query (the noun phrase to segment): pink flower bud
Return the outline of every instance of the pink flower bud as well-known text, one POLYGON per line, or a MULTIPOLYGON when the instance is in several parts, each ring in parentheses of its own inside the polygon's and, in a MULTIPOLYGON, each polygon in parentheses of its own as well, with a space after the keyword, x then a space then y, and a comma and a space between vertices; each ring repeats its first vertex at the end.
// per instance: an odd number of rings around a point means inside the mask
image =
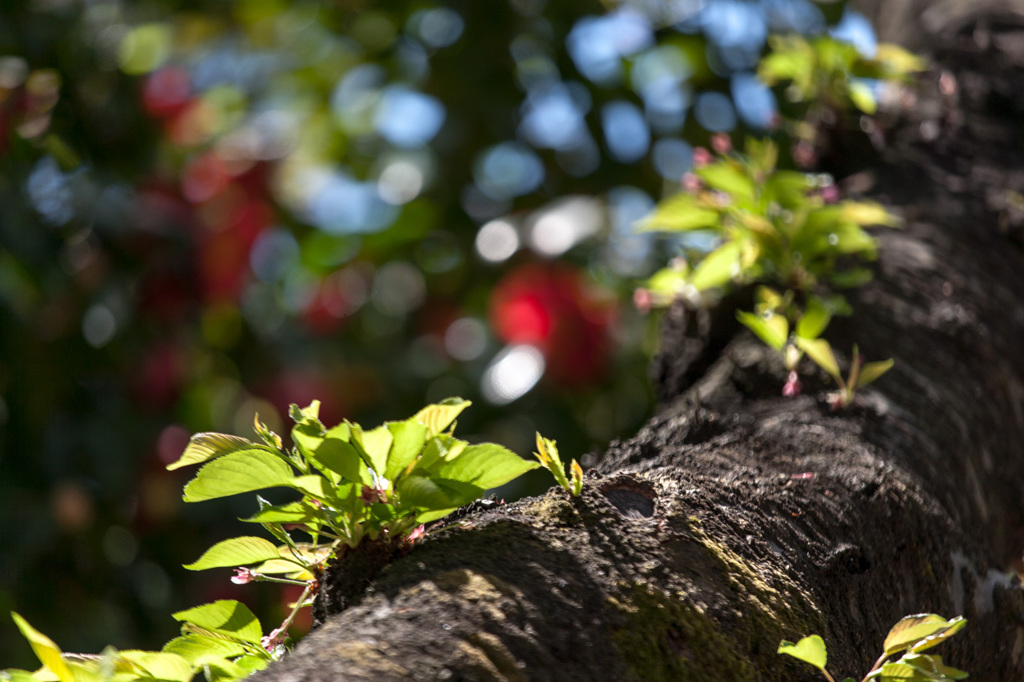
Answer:
POLYGON ((695 167, 700 168, 709 164, 712 160, 711 154, 705 147, 695 147, 693 155, 693 163, 695 167))
POLYGON ((801 395, 802 386, 796 371, 790 371, 786 383, 783 388, 782 394, 786 397, 795 397, 801 395))
POLYGON ((425 536, 425 526, 426 525, 422 524, 415 529, 406 537, 406 542, 413 543, 421 539, 425 536))
POLYGON ((230 578, 231 582, 238 584, 246 584, 258 580, 259 575, 244 567, 234 569, 236 573, 236 575, 230 578))
POLYGON ((653 301, 653 296, 649 290, 642 288, 637 288, 634 292, 633 298, 634 304, 638 310, 643 314, 649 313, 651 309, 653 301))
POLYGON ((701 190, 703 186, 703 182, 696 174, 687 172, 689 173, 684 174, 681 180, 682 189, 687 192, 693 194, 701 190))
POLYGON ((716 133, 711 138, 711 147, 720 155, 724 155, 729 153, 732 148, 731 138, 726 133, 716 133))
POLYGON ((261 644, 266 651, 272 652, 283 643, 288 633, 282 628, 276 628, 267 636, 261 637, 261 644))
POLYGON ((827 204, 835 204, 839 199, 839 190, 835 184, 825 186, 821 190, 821 194, 823 201, 827 204))

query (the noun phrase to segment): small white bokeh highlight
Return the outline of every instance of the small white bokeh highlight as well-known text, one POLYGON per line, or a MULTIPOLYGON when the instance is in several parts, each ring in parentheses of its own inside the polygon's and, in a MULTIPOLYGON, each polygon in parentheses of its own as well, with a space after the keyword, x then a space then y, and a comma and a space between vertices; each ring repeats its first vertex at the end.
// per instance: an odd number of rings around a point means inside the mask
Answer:
POLYGON ((475 241, 475 246, 478 253, 483 260, 492 263, 500 263, 511 257, 520 248, 520 238, 516 228, 512 223, 505 219, 499 218, 488 222, 479 229, 475 241))
POLYGON ((498 405, 507 404, 521 397, 534 387, 543 375, 545 368, 545 360, 543 354, 537 347, 526 344, 505 347, 499 352, 485 371, 482 379, 481 388, 482 395, 488 402, 498 405))

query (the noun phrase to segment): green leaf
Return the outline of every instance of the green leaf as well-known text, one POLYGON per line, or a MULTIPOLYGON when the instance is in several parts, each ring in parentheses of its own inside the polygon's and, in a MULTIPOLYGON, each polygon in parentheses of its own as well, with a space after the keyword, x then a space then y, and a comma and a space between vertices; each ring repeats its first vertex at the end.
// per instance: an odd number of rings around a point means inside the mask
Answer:
POLYGON ((792 209, 809 203, 808 194, 814 185, 813 175, 795 171, 777 171, 765 180, 765 198, 776 201, 784 208, 792 209))
POLYGON ((933 634, 927 636, 911 646, 911 651, 916 653, 930 648, 938 644, 959 632, 962 628, 966 626, 967 621, 961 615, 949 621, 948 629, 937 631, 933 634))
POLYGON ((293 469, 278 456, 263 450, 244 450, 222 456, 212 461, 201 468, 194 479, 185 486, 183 499, 187 502, 194 502, 222 497, 266 488, 288 486, 293 476, 293 469))
POLYGON ((889 632, 883 644, 884 653, 888 656, 911 647, 918 651, 931 646, 954 634, 966 624, 966 620, 960 616, 951 620, 947 620, 935 614, 917 614, 902 618, 889 632), (927 638, 931 638, 940 635, 941 638, 919 649, 917 645, 927 638))
POLYGON ((288 485, 293 488, 314 499, 330 504, 334 502, 336 486, 319 474, 311 474, 292 478, 288 485))
POLYGON ((639 227, 639 231, 686 231, 719 227, 721 220, 718 210, 707 208, 697 197, 687 193, 678 193, 661 201, 656 207, 654 212, 641 221, 639 227))
POLYGON ((192 666, 185 658, 175 653, 129 650, 120 652, 120 656, 130 661, 138 666, 151 676, 157 680, 179 682, 188 682, 193 677, 192 666))
POLYGON ((694 270, 690 278, 690 284, 700 291, 723 286, 738 277, 741 271, 740 259, 742 250, 740 244, 735 241, 729 241, 719 247, 703 259, 694 270))
POLYGON ((403 509, 448 510, 446 514, 462 505, 452 498, 451 494, 428 477, 414 473, 400 479, 396 485, 395 490, 399 497, 400 504, 403 509))
MULTIPOLYGON (((839 288, 855 288, 863 285, 872 280, 873 274, 868 268, 852 268, 844 271, 833 271, 828 274, 829 281, 835 286, 839 288)), ((844 313, 849 315, 849 312, 844 313)))
POLYGON ((788 339, 788 322, 783 315, 769 313, 765 316, 743 311, 737 311, 736 315, 738 320, 747 327, 767 345, 779 351, 783 349, 788 339))
POLYGON ((503 485, 525 473, 540 466, 539 462, 528 460, 521 457, 504 447, 493 443, 485 443, 469 446, 457 457, 445 461, 431 472, 432 477, 467 483, 471 484, 485 490, 503 485))
POLYGON ((200 666, 208 660, 237 656, 245 653, 247 649, 239 642, 196 634, 188 634, 173 639, 163 646, 162 651, 178 655, 194 666, 200 666))
MULTIPOLYGON (((390 422, 387 426, 393 437, 392 443, 383 475, 390 481, 394 481, 402 471, 420 455, 424 448, 427 439, 435 435, 434 428, 438 425, 445 422, 447 415, 438 415, 434 413, 433 421, 435 426, 429 426, 421 421, 418 416, 399 422, 390 422)), ((454 414, 441 429, 446 428, 454 418, 454 414)), ((467 406, 469 401, 463 401, 467 406)), ((425 418, 431 419, 429 415, 425 418)))
MULTIPOLYGON (((940 655, 933 655, 931 656, 922 656, 920 658, 929 659, 930 663, 929 668, 938 674, 948 679, 959 680, 968 678, 969 674, 965 671, 949 666, 945 665, 940 655)), ((914 654, 908 654, 904 658, 908 658, 914 654)))
POLYGON ((262 634, 262 629, 259 621, 249 608, 236 600, 220 600, 212 603, 198 606, 172 614, 173 618, 179 621, 193 624, 205 630, 239 640, 259 645, 262 634))
POLYGON ((839 368, 833 352, 829 343, 823 339, 807 339, 799 336, 795 338, 797 346, 807 354, 810 358, 830 375, 838 384, 842 384, 839 368))
POLYGON ((852 201, 848 200, 839 204, 841 220, 851 221, 862 226, 881 225, 897 227, 901 224, 901 220, 896 216, 888 212, 881 204, 871 201, 852 201))
POLYGON ((259 445, 247 439, 232 435, 208 432, 193 435, 183 454, 177 461, 166 466, 167 470, 174 470, 186 466, 203 462, 224 455, 236 452, 260 447, 259 445))
POLYGON ((831 318, 831 313, 829 309, 822 300, 817 297, 811 297, 808 302, 807 308, 801 316, 796 325, 796 335, 810 340, 819 337, 829 323, 831 318))
POLYGON ((50 639, 35 629, 23 618, 17 612, 11 612, 12 617, 17 627, 29 643, 35 654, 43 666, 56 676, 60 682, 75 682, 73 674, 62 657, 62 653, 58 646, 50 639))
POLYGON ((878 671, 878 682, 906 681, 915 682, 931 682, 936 678, 927 675, 919 669, 905 663, 897 662, 886 662, 878 671))
POLYGON ((317 510, 305 501, 299 500, 280 505, 268 505, 263 507, 254 515, 239 520, 246 522, 266 524, 271 523, 302 523, 317 517, 317 510))
POLYGON ((204 671, 207 675, 209 682, 233 682, 244 678, 251 674, 251 671, 243 668, 235 663, 225 659, 220 659, 207 662, 204 667, 204 671))
POLYGON ((877 45, 875 57, 875 61, 881 62, 892 75, 901 75, 925 70, 928 62, 923 58, 910 52, 894 44, 884 43, 877 45))
POLYGON ((748 158, 748 163, 754 171, 765 174, 769 174, 776 175, 771 171, 774 171, 778 157, 778 146, 769 138, 760 139, 748 136, 745 141, 744 150, 748 158))
POLYGON ((788 655, 810 664, 820 670, 824 671, 827 660, 827 653, 823 639, 817 635, 813 635, 802 638, 797 644, 782 640, 776 653, 788 655))
POLYGON ((457 457, 468 445, 468 443, 450 436, 440 435, 428 440, 424 447, 422 456, 416 461, 415 468, 428 472, 433 471, 440 462, 457 457))
POLYGON ((289 414, 291 418, 296 424, 319 425, 322 430, 322 425, 319 420, 319 410, 322 403, 318 400, 314 400, 305 408, 300 408, 295 404, 291 404, 289 408, 289 414))
POLYGON ((278 558, 279 554, 277 547, 266 539, 254 536, 244 536, 224 540, 216 544, 209 549, 196 561, 182 567, 194 571, 220 567, 238 567, 278 558))
POLYGON ((370 431, 364 431, 358 425, 352 424, 350 428, 351 432, 351 441, 366 460, 366 464, 372 468, 378 475, 382 475, 386 468, 388 454, 394 437, 385 425, 380 426, 370 431))
POLYGON ((471 405, 470 401, 455 397, 451 397, 429 406, 422 408, 413 418, 428 428, 427 438, 431 438, 445 431, 465 409, 471 405))
POLYGON ((269 663, 268 659, 253 655, 247 655, 235 660, 234 663, 251 674, 252 673, 266 668, 269 663))
POLYGON ((752 180, 729 162, 718 162, 696 169, 695 172, 709 187, 729 194, 734 200, 741 199, 752 202, 755 198, 755 187, 752 180))
POLYGON ((44 682, 42 678, 38 677, 31 672, 24 670, 11 668, 0 671, 0 679, 4 679, 8 682, 44 682))
POLYGON ((315 449, 312 461, 319 466, 335 473, 343 480, 358 482, 369 485, 372 481, 367 465, 360 455, 357 449, 349 442, 350 426, 345 423, 329 430, 315 449))
POLYGON ((855 388, 859 388, 868 384, 876 380, 892 368, 894 364, 894 360, 890 358, 884 361, 878 361, 865 364, 861 369, 855 388))
POLYGON ((848 85, 848 92, 851 102, 861 111, 869 115, 874 115, 877 110, 877 103, 871 88, 866 84, 860 81, 851 81, 848 85))

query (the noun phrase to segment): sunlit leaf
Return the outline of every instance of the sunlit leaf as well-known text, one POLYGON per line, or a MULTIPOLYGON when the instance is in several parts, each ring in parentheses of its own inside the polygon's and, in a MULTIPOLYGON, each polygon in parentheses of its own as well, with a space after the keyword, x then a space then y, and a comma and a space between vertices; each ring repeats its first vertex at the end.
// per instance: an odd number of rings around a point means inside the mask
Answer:
POLYGON ((841 377, 838 365, 830 345, 825 339, 808 339, 797 336, 796 339, 797 346, 807 354, 812 360, 829 374, 837 383, 841 383, 841 377))
POLYGON ((259 447, 257 444, 247 439, 232 435, 208 432, 193 435, 183 454, 177 461, 166 466, 167 470, 174 470, 186 466, 203 462, 227 454, 259 447))
POLYGON ((462 505, 453 499, 450 494, 428 477, 420 475, 414 473, 404 477, 396 484, 395 489, 403 509, 417 508, 427 510, 434 510, 453 509, 462 505))
POLYGON ((456 397, 443 400, 436 404, 430 405, 420 410, 413 418, 428 428, 428 438, 435 436, 445 431, 466 408, 470 406, 472 402, 456 397))
POLYGON ((259 645, 262 634, 261 623, 247 606, 235 600, 221 600, 174 613, 172 617, 179 621, 194 624, 205 630, 243 641, 259 645))
MULTIPOLYGON (((0 680, 5 678, 9 682, 45 682, 43 677, 26 670, 16 669, 11 668, 0 671, 0 680)), ((55 676, 53 679, 57 679, 55 676)))
POLYGON ((523 458, 504 447, 493 443, 484 443, 469 446, 455 459, 445 461, 431 473, 439 478, 469 483, 485 490, 503 485, 525 473, 540 466, 539 462, 528 460, 523 458))
POLYGON ((927 68, 927 62, 924 58, 914 54, 897 45, 889 43, 877 44, 875 60, 882 63, 895 75, 905 74, 922 71, 927 68))
POLYGON ((737 311, 736 315, 738 320, 747 327, 765 343, 772 348, 781 351, 788 340, 789 326, 786 318, 782 315, 770 313, 765 316, 743 311, 737 311))
POLYGON ((824 670, 827 662, 827 653, 823 639, 817 635, 812 635, 803 638, 795 644, 787 641, 782 641, 776 653, 788 655, 810 664, 820 670, 824 670))
POLYGON ((367 465, 381 476, 386 469, 387 459, 393 438, 392 434, 384 424, 370 431, 365 431, 357 425, 353 424, 349 426, 351 431, 351 441, 365 458, 367 465))
POLYGON ((706 207, 692 194, 682 192, 661 201, 652 214, 645 218, 639 225, 640 231, 685 231, 712 228, 718 226, 721 219, 718 211, 706 207))
POLYGON ((278 557, 279 553, 276 546, 263 538, 255 536, 245 536, 228 539, 219 542, 210 548, 196 561, 182 566, 189 570, 202 570, 219 567, 240 567, 278 557))
POLYGON ((183 499, 187 502, 194 502, 222 497, 272 487, 288 486, 293 476, 292 467, 276 455, 263 450, 244 450, 217 458, 201 468, 194 479, 185 486, 183 499))
POLYGON ((372 479, 366 463, 360 455, 357 449, 349 442, 350 426, 346 424, 342 424, 327 431, 324 437, 316 446, 312 454, 312 460, 319 468, 326 469, 335 473, 343 480, 359 482, 366 484, 372 484, 372 479))
POLYGON ((937 679, 941 679, 936 674, 927 673, 921 669, 900 661, 886 663, 874 673, 872 678, 880 682, 932 682, 937 679))
POLYGON ((29 643, 39 661, 62 682, 74 682, 73 674, 63 659, 59 647, 49 638, 34 628, 16 612, 11 612, 12 617, 17 627, 29 643))
POLYGON ((961 616, 959 616, 949 621, 949 627, 945 629, 926 636, 922 639, 911 646, 911 651, 917 653, 928 649, 938 644, 959 632, 967 623, 966 619, 961 616))
POLYGON ((728 194, 735 199, 742 199, 748 201, 753 201, 755 197, 755 187, 752 179, 728 162, 719 162, 696 169, 695 173, 710 187, 728 194))
POLYGON ((839 205, 839 214, 841 219, 853 222, 863 226, 882 225, 893 227, 897 227, 902 223, 899 218, 885 209, 882 205, 871 201, 845 201, 839 205))
POLYGON ((867 114, 872 115, 876 113, 877 109, 877 102, 871 88, 866 84, 860 81, 851 81, 848 85, 848 93, 851 101, 858 109, 867 114))
MULTIPOLYGON (((902 618, 889 632, 883 644, 883 649, 886 655, 891 655, 908 648, 927 638, 944 635, 940 638, 927 646, 931 646, 954 634, 965 625, 966 621, 962 616, 949 620, 935 614, 917 614, 902 618)), ((922 650, 915 647, 915 651, 922 650)))
MULTIPOLYGON (((419 416, 403 421, 390 423, 386 425, 394 438, 388 455, 387 464, 383 474, 389 481, 394 481, 403 470, 420 455, 426 443, 427 439, 436 434, 435 427, 445 422, 448 416, 434 412, 428 414, 425 419, 432 421, 434 425, 428 425, 421 420, 419 416)), ((442 430, 447 427, 459 412, 455 412, 441 428, 442 430)))
POLYGON ((282 505, 267 505, 254 515, 239 520, 247 522, 258 523, 302 523, 316 517, 316 509, 302 499, 282 505))
POLYGON ((801 337, 809 339, 813 339, 819 337, 829 323, 831 318, 831 313, 829 309, 822 300, 816 297, 809 298, 807 306, 797 323, 796 328, 796 334, 801 337))
POLYGON ((867 363, 861 368, 855 389, 864 386, 874 381, 891 369, 895 363, 893 359, 886 360, 867 363))
POLYGON ((235 641, 196 634, 188 634, 173 639, 163 646, 162 651, 180 656, 194 666, 202 665, 207 660, 237 656, 246 652, 246 648, 240 643, 235 641))
POLYGON ((173 652, 157 652, 129 650, 119 652, 121 656, 141 667, 144 671, 157 680, 163 680, 177 682, 188 682, 192 677, 192 666, 188 660, 173 652))
POLYGON ((738 276, 740 272, 740 259, 742 248, 737 241, 729 241, 721 246, 704 258, 694 270, 690 278, 690 284, 700 291, 723 286, 738 276))
POLYGON ((215 659, 207 662, 204 666, 204 672, 207 676, 208 682, 233 682, 247 677, 252 671, 245 669, 233 662, 225 659, 215 659))
POLYGON ((234 663, 241 668, 249 673, 255 672, 266 668, 270 661, 266 658, 262 658, 254 655, 246 655, 235 660, 234 663))

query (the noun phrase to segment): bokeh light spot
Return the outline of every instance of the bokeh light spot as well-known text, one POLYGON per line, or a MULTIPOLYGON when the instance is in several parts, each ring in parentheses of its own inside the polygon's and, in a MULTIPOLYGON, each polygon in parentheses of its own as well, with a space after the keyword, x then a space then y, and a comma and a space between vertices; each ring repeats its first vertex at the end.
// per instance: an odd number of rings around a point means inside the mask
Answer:
POLYGON ((479 157, 474 167, 474 178, 479 189, 492 199, 501 200, 523 195, 535 190, 542 183, 545 173, 543 164, 538 156, 522 144, 515 142, 505 142, 490 148, 479 157))
POLYGON ((464 317, 456 320, 449 325, 445 332, 444 339, 444 346, 447 353, 454 359, 466 362, 477 359, 486 350, 487 338, 486 327, 482 321, 476 318, 464 317))
POLYGON ((639 161, 647 152, 650 141, 650 133, 642 113, 636 105, 625 101, 617 101, 606 104, 602 109, 602 125, 607 146, 613 157, 623 163, 633 163, 639 161))
POLYGON ((755 73, 737 73, 732 76, 731 83, 731 92, 733 101, 738 114, 745 124, 753 128, 768 129, 774 124, 778 111, 777 103, 773 93, 755 73))
POLYGON ((705 92, 698 96, 694 106, 694 117, 701 126, 710 132, 727 132, 735 128, 737 121, 737 117, 731 100, 725 94, 717 92, 705 92))
POLYGON ((499 352, 486 369, 482 377, 481 388, 482 395, 488 402, 498 405, 507 404, 521 397, 534 387, 543 375, 545 367, 544 355, 539 349, 531 345, 525 344, 506 347, 499 352))
POLYGON ((445 119, 445 109, 438 99, 402 86, 393 86, 384 90, 375 117, 376 128, 385 139, 399 147, 415 147, 425 144, 437 134, 445 119))
POLYGON ((515 226, 505 219, 495 219, 482 226, 478 232, 475 241, 475 247, 480 257, 484 260, 492 263, 496 263, 504 261, 511 257, 518 249, 520 245, 520 239, 515 226))

